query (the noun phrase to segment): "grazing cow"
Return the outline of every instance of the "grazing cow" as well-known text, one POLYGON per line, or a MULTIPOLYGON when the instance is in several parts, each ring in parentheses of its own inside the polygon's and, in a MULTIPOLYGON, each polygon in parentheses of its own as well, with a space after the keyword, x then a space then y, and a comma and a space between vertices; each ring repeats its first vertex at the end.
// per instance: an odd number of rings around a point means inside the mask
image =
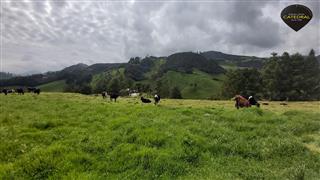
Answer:
POLYGON ((133 92, 135 93, 130 93, 129 96, 132 97, 137 97, 141 94, 139 93, 133 92))
POLYGON ((8 94, 8 90, 7 89, 3 89, 2 92, 3 93, 6 95, 8 94))
POLYGON ((154 104, 156 105, 160 102, 160 98, 161 99, 159 95, 156 94, 154 97, 154 102, 155 100, 154 104))
POLYGON ((16 91, 19 95, 24 95, 24 91, 23 88, 17 88, 16 91))
POLYGON ((141 97, 142 104, 143 103, 151 103, 151 100, 143 97, 141 97))
POLYGON ((116 103, 116 100, 119 96, 120 95, 116 93, 112 93, 108 96, 110 96, 110 100, 111 102, 113 98, 116 103))
POLYGON ((249 96, 248 100, 251 106, 252 105, 257 105, 255 106, 260 107, 260 104, 255 100, 253 96, 249 96))
POLYGON ((7 93, 15 93, 15 90, 13 89, 9 89, 8 88, 7 93))
POLYGON ((285 103, 280 103, 280 105, 281 105, 285 106, 289 104, 285 103))
POLYGON ((35 88, 34 92, 33 90, 34 93, 39 95, 40 93, 40 89, 39 88, 35 88))
POLYGON ((34 87, 29 87, 27 88, 28 92, 33 92, 37 89, 34 87))
POLYGON ((262 103, 262 105, 269 105, 269 103, 262 103))
POLYGON ((101 94, 104 100, 106 98, 107 94, 108 93, 104 91, 104 92, 101 93, 101 94))
POLYGON ((240 95, 236 95, 233 99, 236 101, 235 106, 238 110, 239 108, 240 107, 250 107, 251 105, 249 101, 247 99, 240 95))

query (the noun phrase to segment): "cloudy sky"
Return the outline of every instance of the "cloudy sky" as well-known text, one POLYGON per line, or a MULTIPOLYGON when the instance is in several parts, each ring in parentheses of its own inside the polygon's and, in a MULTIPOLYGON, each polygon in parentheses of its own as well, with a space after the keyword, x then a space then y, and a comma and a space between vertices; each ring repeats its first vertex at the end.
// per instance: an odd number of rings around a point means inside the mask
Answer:
POLYGON ((181 51, 201 51, 214 50, 234 54, 262 56, 268 56, 272 52, 282 53, 284 50, 290 53, 299 52, 305 54, 313 47, 319 55, 320 39, 320 1, 308 1, 308 3, 301 1, 260 1, 256 2, 250 1, 182 1, 116 1, 46 0, 19 0, 9 1, 1 0, 1 71, 17 73, 43 72, 57 70, 78 63, 84 63, 89 64, 105 62, 127 62, 130 57, 137 56, 143 57, 147 55, 164 56, 181 51), (313 11, 313 18, 304 28, 296 32, 283 23, 280 17, 281 10, 287 6, 296 3, 305 5, 313 11))

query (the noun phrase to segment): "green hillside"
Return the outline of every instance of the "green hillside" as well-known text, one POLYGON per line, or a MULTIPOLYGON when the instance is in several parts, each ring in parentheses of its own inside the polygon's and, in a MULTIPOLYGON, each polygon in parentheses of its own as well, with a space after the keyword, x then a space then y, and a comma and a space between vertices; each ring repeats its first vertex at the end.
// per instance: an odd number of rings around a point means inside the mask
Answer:
POLYGON ((147 56, 143 58, 139 57, 133 57, 126 63, 100 63, 89 65, 80 63, 65 68, 60 71, 50 72, 22 77, 16 77, 9 79, 0 81, 2 87, 14 86, 19 87, 38 87, 47 92, 59 92, 63 91, 70 92, 75 92, 85 94, 96 94, 105 91, 110 91, 111 81, 115 82, 116 91, 122 95, 127 95, 126 90, 129 89, 150 95, 157 92, 161 97, 174 97, 172 92, 177 92, 182 94, 182 98, 195 99, 222 99, 221 92, 221 86, 227 70, 248 67, 260 68, 264 60, 263 58, 226 54, 219 52, 209 51, 201 53, 185 52, 180 52, 161 57, 147 56))
POLYGON ((223 74, 217 75, 210 75, 206 73, 197 70, 190 74, 182 73, 180 72, 170 71, 163 75, 162 79, 160 80, 164 83, 162 84, 167 83, 167 87, 172 87, 177 86, 180 90, 182 94, 182 97, 188 99, 212 99, 216 98, 221 92, 221 89, 222 81, 225 76, 223 74))
POLYGON ((37 87, 41 89, 41 91, 48 92, 63 92, 66 86, 65 80, 58 80, 60 81, 56 81, 45 84, 43 84, 37 87))
POLYGON ((285 107, 276 102, 269 102, 270 106, 263 106, 259 108, 235 109, 232 101, 176 100, 162 99, 159 106, 151 104, 141 104, 138 98, 120 98, 117 103, 104 100, 100 97, 63 93, 43 93, 39 95, 32 94, 1 96, 0 106, 2 110, 0 118, 0 179, 319 179, 320 175, 320 115, 318 111, 318 102, 305 102, 289 103, 285 107), (275 110, 268 109, 271 105, 275 110))

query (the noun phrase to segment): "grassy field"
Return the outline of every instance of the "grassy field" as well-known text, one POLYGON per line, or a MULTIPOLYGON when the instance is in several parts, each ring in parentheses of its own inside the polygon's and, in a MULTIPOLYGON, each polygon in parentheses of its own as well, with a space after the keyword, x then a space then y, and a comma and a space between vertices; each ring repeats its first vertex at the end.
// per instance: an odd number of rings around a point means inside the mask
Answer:
POLYGON ((122 98, 116 103, 105 100, 97 96, 86 96, 77 94, 59 93, 43 93, 38 96, 33 94, 0 96, 0 179, 320 179, 320 121, 319 102, 291 102, 286 106, 282 106, 277 102, 272 102, 266 107, 235 110, 233 101, 177 100, 163 100, 158 107, 151 104, 141 104, 137 99, 129 98, 122 98))

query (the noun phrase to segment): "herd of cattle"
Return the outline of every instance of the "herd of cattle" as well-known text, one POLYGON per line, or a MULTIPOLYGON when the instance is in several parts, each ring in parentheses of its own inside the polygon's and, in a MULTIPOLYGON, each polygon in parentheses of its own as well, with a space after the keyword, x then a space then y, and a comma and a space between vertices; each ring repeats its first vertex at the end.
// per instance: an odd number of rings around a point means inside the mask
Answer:
MULTIPOLYGON (((19 88, 15 89, 2 89, 0 92, 0 93, 4 93, 5 95, 9 94, 18 93, 20 95, 24 95, 25 92, 24 88, 19 88)), ((38 88, 33 87, 29 87, 28 86, 27 91, 31 93, 32 92, 39 95, 41 90, 38 88)))
MULTIPOLYGON (((249 98, 248 99, 240 95, 237 95, 232 99, 236 101, 235 106, 238 109, 244 107, 248 107, 255 106, 260 107, 260 103, 258 103, 258 102, 253 96, 249 96, 249 98)), ((108 94, 105 90, 104 92, 101 93, 103 99, 104 99, 109 95, 110 97, 110 101, 114 101, 113 100, 116 102, 116 101, 119 96, 120 95, 116 93, 112 93, 108 94)), ((160 97, 158 94, 155 94, 153 98, 154 98, 154 104, 157 105, 160 101, 161 98, 160 97)), ((140 99, 142 103, 149 103, 153 102, 151 100, 146 98, 142 96, 141 97, 140 99)), ((268 105, 268 103, 263 103, 264 105, 268 105)))
MULTIPOLYGON (((260 103, 257 102, 253 96, 249 96, 249 98, 248 99, 240 95, 237 95, 232 99, 236 101, 235 106, 238 109, 244 107, 248 107, 255 106, 260 107, 260 103)), ((24 88, 18 88, 16 89, 3 89, 2 88, 1 93, 4 93, 6 95, 10 93, 17 93, 21 95, 23 95, 25 91, 24 92, 24 88)), ((104 100, 108 95, 110 96, 110 100, 113 101, 113 99, 116 103, 116 101, 119 96, 119 94, 117 93, 111 93, 109 94, 105 91, 101 93, 101 94, 104 100)), ((32 92, 39 95, 40 93, 40 89, 38 88, 33 87, 29 87, 28 86, 27 91, 31 93, 32 92)), ((155 94, 153 98, 154 100, 154 104, 157 105, 160 101, 161 97, 157 94, 155 94)), ((142 103, 150 103, 152 102, 150 99, 144 98, 142 95, 140 99, 142 103)), ((264 105, 269 105, 266 103, 264 103, 264 105)))
MULTIPOLYGON (((109 94, 110 97, 110 101, 113 101, 113 99, 116 103, 116 99, 120 96, 119 95, 118 93, 110 93, 108 94, 105 90, 104 92, 101 93, 103 99, 105 99, 109 94)), ((159 95, 155 94, 154 97, 154 104, 156 105, 160 102, 160 98, 161 99, 159 95)), ((150 99, 144 98, 142 95, 140 99, 142 103, 151 103, 152 101, 150 99)))

